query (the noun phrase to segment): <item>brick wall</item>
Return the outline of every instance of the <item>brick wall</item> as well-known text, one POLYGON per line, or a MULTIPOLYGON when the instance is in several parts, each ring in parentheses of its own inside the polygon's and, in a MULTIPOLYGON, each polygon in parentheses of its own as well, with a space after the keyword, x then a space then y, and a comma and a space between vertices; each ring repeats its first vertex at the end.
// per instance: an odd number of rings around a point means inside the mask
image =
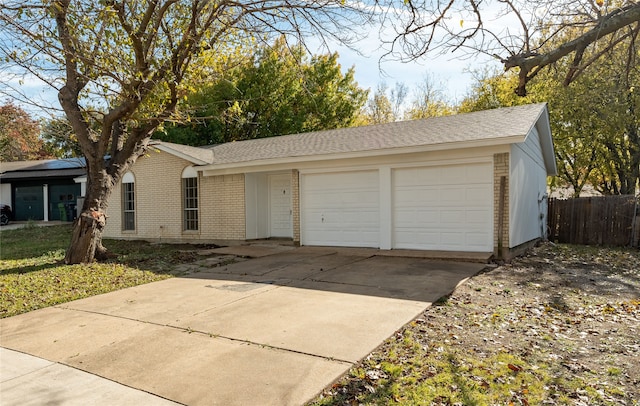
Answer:
POLYGON ((493 154, 494 168, 494 254, 498 257, 502 257, 509 248, 509 153, 493 154), (501 193, 501 183, 504 176, 504 193, 502 205, 500 201, 501 193), (502 223, 500 220, 500 208, 502 207, 502 223), (503 231, 500 234, 500 224, 503 231))
POLYGON ((244 175, 232 175, 209 177, 203 177, 199 173, 199 231, 183 231, 182 216, 182 171, 192 163, 167 153, 154 151, 147 156, 140 158, 130 170, 135 177, 136 223, 136 231, 122 231, 122 187, 119 183, 112 195, 107 212, 108 218, 104 236, 114 238, 134 238, 152 240, 182 241, 195 240, 245 240, 245 230, 244 175))
POLYGON ((122 231, 122 184, 117 185, 110 199, 107 214, 109 216, 105 230, 105 236, 116 238, 129 238, 152 239, 177 238, 182 237, 182 184, 181 175, 184 168, 190 166, 189 162, 164 152, 152 150, 149 154, 140 158, 129 171, 135 176, 135 209, 136 231, 122 231))
POLYGON ((200 196, 201 210, 201 222, 200 222, 202 238, 228 240, 245 240, 246 236, 245 209, 245 183, 243 174, 200 177, 201 192, 200 196))

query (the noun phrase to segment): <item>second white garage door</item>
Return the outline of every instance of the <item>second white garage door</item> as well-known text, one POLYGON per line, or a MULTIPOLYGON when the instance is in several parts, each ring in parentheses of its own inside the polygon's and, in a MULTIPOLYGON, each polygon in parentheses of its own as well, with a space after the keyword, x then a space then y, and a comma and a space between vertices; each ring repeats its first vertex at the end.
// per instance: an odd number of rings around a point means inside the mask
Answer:
POLYGON ((493 251, 493 187, 492 164, 475 164, 394 169, 393 174, 393 248, 435 250, 487 252, 493 251))
POLYGON ((378 171, 363 171, 359 172, 350 172, 307 174, 301 176, 301 244, 306 245, 344 246, 363 247, 379 247, 380 220, 379 213, 379 188, 378 171))

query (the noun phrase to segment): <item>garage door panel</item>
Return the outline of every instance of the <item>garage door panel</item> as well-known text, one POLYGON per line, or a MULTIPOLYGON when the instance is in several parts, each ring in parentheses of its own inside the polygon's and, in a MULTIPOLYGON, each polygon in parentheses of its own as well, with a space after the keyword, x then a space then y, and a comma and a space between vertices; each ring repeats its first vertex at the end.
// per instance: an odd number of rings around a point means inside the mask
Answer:
POLYGON ((420 232, 413 230, 406 230, 406 232, 402 233, 396 243, 401 245, 407 249, 422 249, 422 244, 430 244, 434 245, 438 244, 440 236, 439 233, 427 232, 428 231, 420 232))
POLYGON ((473 224, 482 225, 486 226, 491 225, 492 222, 487 218, 486 214, 486 210, 475 210, 471 209, 466 211, 465 216, 465 222, 468 224, 473 224))
POLYGON ((438 190, 435 186, 431 188, 425 188, 424 190, 406 189, 396 189, 396 194, 398 198, 404 201, 408 201, 416 203, 425 202, 437 202, 441 199, 438 195, 438 190))
POLYGON ((482 186, 471 186, 466 189, 466 201, 472 204, 476 202, 484 205, 487 200, 492 201, 493 192, 492 188, 486 187, 490 185, 485 184, 482 186))
POLYGON ((442 210, 440 218, 439 226, 443 228, 465 228, 466 224, 466 212, 463 208, 456 210, 442 210))
POLYGON ((346 246, 379 247, 379 204, 378 171, 353 172, 306 174, 302 176, 302 191, 304 195, 301 208, 301 242, 305 245, 323 245, 346 246))
POLYGON ((445 205, 452 206, 462 206, 466 205, 467 200, 467 196, 466 191, 459 188, 459 187, 455 188, 451 186, 447 186, 441 188, 438 194, 440 195, 440 202, 445 205))
POLYGON ((444 185, 448 185, 460 183, 461 181, 466 180, 467 175, 467 171, 465 167, 461 166, 457 166, 453 167, 448 167, 445 169, 441 169, 439 179, 440 179, 439 183, 444 185))
POLYGON ((434 210, 422 209, 424 210, 397 210, 395 214, 395 224, 397 228, 401 228, 406 227, 411 228, 415 226, 416 222, 423 224, 438 224, 440 217, 440 211, 434 210))
POLYGON ((484 164, 456 165, 428 168, 400 168, 393 170, 393 214, 393 248, 490 252, 492 249, 493 241, 493 169, 490 163, 484 164))

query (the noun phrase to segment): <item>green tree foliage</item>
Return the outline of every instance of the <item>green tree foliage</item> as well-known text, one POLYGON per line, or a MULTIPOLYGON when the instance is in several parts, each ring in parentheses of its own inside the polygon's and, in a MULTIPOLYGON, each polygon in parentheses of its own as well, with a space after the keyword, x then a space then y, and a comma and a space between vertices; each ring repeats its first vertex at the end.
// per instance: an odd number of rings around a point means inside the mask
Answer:
POLYGON ((408 87, 403 83, 397 82, 394 87, 390 89, 386 83, 379 83, 374 93, 367 102, 366 106, 363 110, 361 120, 361 124, 376 124, 387 123, 397 121, 402 118, 404 103, 409 91, 408 87))
POLYGON ((71 126, 66 118, 59 117, 42 122, 41 137, 44 143, 44 148, 49 154, 58 158, 63 158, 82 157, 82 152, 80 146, 71 126))
POLYGON ((0 161, 4 162, 45 159, 51 157, 44 148, 42 140, 39 137, 40 131, 40 127, 37 121, 31 118, 28 113, 21 108, 10 102, 0 106, 0 161))
POLYGON ((338 0, 259 0, 250 2, 195 0, 115 0, 95 1, 69 0, 42 1, 24 0, 0 0, 0 24, 2 31, 0 46, 0 70, 3 74, 1 85, 11 86, 14 80, 34 75, 58 91, 58 99, 87 160, 87 192, 82 213, 75 224, 70 247, 65 258, 66 263, 90 262, 106 253, 101 241, 107 218, 105 212, 112 192, 124 174, 147 150, 151 137, 159 126, 168 120, 177 119, 175 113, 179 103, 188 92, 194 65, 204 53, 224 54, 238 38, 271 38, 282 35, 300 39, 327 36, 347 42, 354 37, 354 30, 368 20, 372 10, 338 0))
POLYGON ((186 99, 185 108, 191 111, 191 123, 166 126, 164 133, 157 133, 154 137, 167 141, 199 146, 234 141, 353 126, 369 92, 360 88, 354 78, 353 67, 343 74, 339 65, 337 53, 309 56, 304 47, 300 45, 290 47, 281 36, 272 45, 263 47, 251 57, 237 55, 235 62, 222 72, 218 69, 211 69, 211 76, 203 78, 205 84, 186 99))
MULTIPOLYGON (((548 101, 551 124, 559 173, 558 179, 552 185, 569 185, 573 190, 574 196, 578 196, 587 183, 603 194, 634 194, 640 179, 640 120, 637 111, 640 104, 640 95, 637 89, 640 82, 640 69, 636 61, 640 55, 636 45, 611 51, 606 58, 601 59, 591 65, 589 74, 580 76, 567 87, 562 86, 559 76, 565 74, 567 67, 559 66, 557 71, 542 72, 530 85, 528 96, 524 98, 517 97, 511 90, 519 79, 516 73, 501 74, 485 72, 479 79, 471 94, 461 103, 460 111, 473 111, 525 103, 548 101)), ((558 63, 571 64, 572 60, 563 60, 558 63)))
POLYGON ((438 84, 433 77, 429 75, 425 75, 423 81, 419 83, 414 91, 414 95, 411 106, 405 113, 404 117, 411 120, 455 114, 456 110, 455 106, 448 102, 443 90, 442 84, 438 84))

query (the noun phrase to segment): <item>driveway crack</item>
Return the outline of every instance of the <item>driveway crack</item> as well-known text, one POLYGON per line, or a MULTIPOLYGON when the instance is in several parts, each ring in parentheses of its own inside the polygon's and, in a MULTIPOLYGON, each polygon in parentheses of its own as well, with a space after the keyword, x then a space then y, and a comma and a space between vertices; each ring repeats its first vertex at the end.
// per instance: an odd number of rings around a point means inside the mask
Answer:
POLYGON ((264 343, 257 342, 245 339, 241 339, 213 333, 192 329, 188 327, 182 327, 170 324, 165 324, 123 316, 110 314, 97 311, 79 309, 67 306, 54 306, 57 308, 74 311, 126 320, 133 321, 153 326, 169 328, 191 334, 193 333, 206 336, 212 338, 222 339, 238 343, 241 343, 258 346, 264 348, 303 355, 321 359, 328 361, 346 364, 350 366, 355 365, 354 362, 334 357, 320 355, 264 343))

